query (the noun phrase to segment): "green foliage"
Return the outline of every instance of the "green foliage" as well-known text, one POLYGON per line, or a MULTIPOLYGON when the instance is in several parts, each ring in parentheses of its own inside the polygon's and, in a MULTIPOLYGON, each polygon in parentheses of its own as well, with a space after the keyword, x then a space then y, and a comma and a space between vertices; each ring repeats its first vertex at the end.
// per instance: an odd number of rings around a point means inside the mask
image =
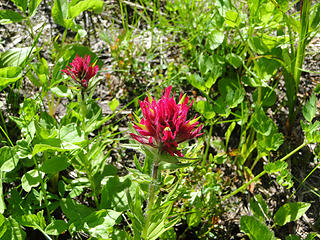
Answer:
POLYGON ((310 203, 296 202, 292 203, 288 203, 284 205, 275 213, 274 218, 275 224, 282 226, 289 222, 294 221, 298 219, 308 210, 311 205, 310 203))

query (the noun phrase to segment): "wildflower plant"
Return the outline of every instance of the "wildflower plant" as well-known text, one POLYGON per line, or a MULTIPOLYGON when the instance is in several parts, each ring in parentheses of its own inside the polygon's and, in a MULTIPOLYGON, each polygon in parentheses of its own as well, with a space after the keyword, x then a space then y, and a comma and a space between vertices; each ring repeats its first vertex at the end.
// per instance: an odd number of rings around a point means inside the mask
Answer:
POLYGON ((189 99, 186 94, 180 95, 178 104, 174 99, 174 95, 171 97, 172 86, 168 86, 159 100, 155 100, 152 96, 147 96, 144 101, 139 101, 143 116, 141 119, 134 113, 135 119, 133 122, 133 126, 137 133, 130 133, 131 137, 140 143, 147 147, 145 152, 146 156, 152 151, 151 173, 150 175, 151 181, 149 185, 149 192, 147 200, 147 207, 145 211, 141 235, 142 239, 155 239, 178 221, 178 218, 167 223, 167 218, 170 212, 171 207, 168 198, 160 205, 157 196, 158 180, 162 178, 158 168, 160 163, 168 161, 168 153, 173 157, 183 157, 182 152, 178 148, 178 144, 202 135, 200 132, 203 126, 199 122, 199 117, 195 117, 191 120, 187 118, 188 111, 193 104, 188 105, 189 99), (163 226, 155 229, 156 225, 163 226), (163 209, 162 206, 170 206, 163 209))

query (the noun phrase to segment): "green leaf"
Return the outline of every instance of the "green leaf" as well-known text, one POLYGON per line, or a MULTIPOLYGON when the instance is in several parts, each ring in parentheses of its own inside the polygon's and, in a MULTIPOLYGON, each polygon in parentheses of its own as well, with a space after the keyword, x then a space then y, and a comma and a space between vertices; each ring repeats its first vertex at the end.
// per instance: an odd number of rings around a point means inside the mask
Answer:
POLYGON ((212 119, 215 115, 215 113, 213 109, 213 105, 208 101, 201 100, 195 103, 194 106, 195 110, 198 112, 207 119, 212 119))
POLYGON ((59 134, 60 134, 60 140, 63 142, 61 143, 66 142, 75 144, 83 142, 85 140, 83 131, 80 128, 76 123, 71 123, 67 125, 61 127, 59 134))
POLYGON ((214 50, 220 46, 223 43, 224 39, 224 31, 214 30, 210 32, 209 33, 207 37, 207 42, 209 49, 214 50))
POLYGON ((307 101, 303 108, 302 112, 305 119, 309 122, 311 122, 315 116, 316 114, 316 108, 317 110, 316 102, 316 98, 315 94, 312 94, 312 95, 309 100, 310 101, 307 101))
POLYGON ((288 164, 286 162, 280 161, 279 160, 274 162, 269 162, 268 164, 264 166, 264 170, 269 174, 281 171, 287 168, 288 164))
POLYGON ((226 145, 226 149, 227 149, 229 141, 231 134, 233 131, 236 125, 236 123, 234 122, 232 122, 225 133, 226 142, 225 147, 226 145))
POLYGON ((28 1, 29 0, 11 0, 22 12, 26 12, 28 1))
POLYGON ((53 93, 59 97, 62 98, 62 97, 66 97, 70 99, 71 99, 73 95, 71 89, 64 85, 60 85, 56 87, 54 87, 50 89, 52 93, 53 93))
POLYGON ((259 221, 256 217, 252 216, 242 216, 240 220, 240 227, 241 231, 242 231, 248 235, 251 240, 275 240, 274 233, 270 231, 270 229, 265 225, 259 221))
POLYGON ((187 215, 187 223, 190 228, 193 227, 197 227, 201 221, 202 217, 202 212, 196 209, 193 209, 194 212, 192 213, 187 215))
POLYGON ((45 228, 45 232, 49 235, 53 235, 57 236, 66 231, 67 231, 68 227, 68 224, 63 220, 54 220, 45 228))
POLYGON ((269 216, 269 212, 268 207, 262 196, 259 194, 252 198, 250 200, 250 208, 254 216, 260 220, 263 221, 265 220, 266 219, 264 218, 269 216))
POLYGON ((0 162, 0 167, 1 171, 8 172, 12 171, 17 165, 19 160, 19 159, 16 153, 15 149, 11 148, 7 146, 3 146, 5 147, 0 148, 0 157, 1 155, 0 162))
POLYGON ((15 82, 21 78, 22 76, 22 68, 18 67, 7 67, 3 68, 0 68, 0 91, 1 91, 9 85, 15 82))
POLYGON ((205 91, 206 90, 205 83, 204 79, 197 74, 195 73, 196 74, 192 74, 187 77, 188 82, 194 87, 202 91, 205 91))
POLYGON ((116 223, 117 219, 120 217, 121 213, 110 209, 106 210, 107 209, 103 209, 92 213, 88 216, 83 219, 83 228, 86 232, 90 234, 91 237, 106 239, 108 239, 110 234, 111 234, 112 228, 116 223))
POLYGON ((67 27, 67 25, 66 21, 68 17, 68 1, 66 0, 55 0, 54 4, 52 8, 52 17, 55 22, 56 23, 64 27, 67 27))
POLYGON ((100 12, 102 11, 103 7, 103 1, 99 0, 72 0, 69 5, 69 17, 73 19, 74 18, 84 11, 88 10, 92 10, 99 13, 100 12))
MULTIPOLYGON (((274 90, 270 90, 270 89, 265 87, 261 87, 261 106, 265 107, 269 107, 273 106, 276 102, 277 100, 277 96, 274 90)), ((253 94, 252 97, 254 102, 257 102, 258 98, 258 95, 259 89, 256 89, 253 94)))
POLYGON ((28 9, 28 13, 29 17, 31 17, 35 14, 38 7, 42 0, 30 0, 29 2, 28 9))
POLYGON ((230 53, 226 55, 226 60, 236 69, 240 67, 242 65, 243 61, 241 57, 240 56, 233 53, 230 53))
POLYGON ((19 22, 25 19, 24 18, 24 17, 17 12, 16 12, 12 10, 0 10, 0 24, 9 24, 15 22, 19 22))
POLYGON ((301 240, 301 238, 300 237, 296 235, 290 234, 291 235, 287 236, 285 240, 301 240))
POLYGON ((38 171, 36 169, 32 169, 23 175, 21 179, 22 187, 26 192, 30 192, 32 188, 38 186, 41 182, 41 178, 43 177, 43 174, 41 174, 42 176, 40 176, 38 171))
POLYGON ((3 235, 4 235, 7 230, 7 225, 6 221, 7 221, 5 217, 1 214, 0 215, 0 236, 1 240, 3 235))
POLYGON ((268 117, 267 116, 264 111, 263 108, 259 107, 257 107, 252 117, 252 125, 255 130, 259 133, 263 135, 268 136, 270 135, 274 127, 274 122, 268 117))
POLYGON ((80 148, 80 147, 71 143, 67 142, 61 142, 61 140, 59 139, 53 138, 55 139, 48 139, 42 140, 43 144, 36 144, 34 147, 32 152, 32 156, 34 156, 40 152, 42 152, 50 150, 54 151, 63 152, 72 150, 80 148))
POLYGON ((23 215, 18 217, 17 220, 20 224, 26 227, 30 227, 35 229, 39 229, 43 230, 46 224, 45 221, 43 214, 43 211, 41 211, 36 214, 38 215, 33 214, 23 215))
POLYGON ((31 53, 32 49, 31 47, 24 47, 22 48, 13 48, 1 53, 0 58, 0 66, 3 67, 7 67, 12 66, 16 67, 21 65, 31 53))
POLYGON ((114 112, 119 105, 120 103, 115 97, 113 100, 112 98, 112 102, 111 100, 108 104, 112 112, 114 112))
POLYGON ((301 217, 309 208, 311 205, 310 203, 298 202, 294 202, 292 203, 287 203, 281 207, 279 209, 275 214, 274 216, 274 220, 275 224, 282 226, 289 222, 294 221, 295 221, 301 217))
POLYGON ((60 205, 63 212, 67 217, 70 221, 70 223, 78 221, 80 221, 91 214, 94 211, 92 209, 84 205, 82 205, 78 203, 74 200, 69 198, 64 198, 60 200, 60 205))
POLYGON ((8 228, 4 235, 1 239, 4 240, 24 240, 26 236, 26 233, 22 230, 22 226, 13 218, 10 216, 11 217, 7 218, 7 228, 8 228))
POLYGON ((104 185, 102 190, 101 193, 101 200, 100 207, 103 208, 108 209, 112 209, 119 212, 128 210, 128 201, 127 199, 125 190, 129 188, 131 184, 131 180, 129 178, 125 177, 112 176, 108 178, 108 179, 104 185))
POLYGON ((239 26, 241 22, 241 19, 239 15, 236 11, 230 10, 226 12, 225 20, 226 24, 228 24, 230 27, 235 28, 239 26))
POLYGON ((306 240, 312 240, 316 237, 318 237, 319 239, 320 235, 314 232, 311 233, 309 233, 305 239, 306 240))
POLYGON ((70 165, 68 162, 68 158, 64 155, 63 155, 59 154, 61 155, 56 155, 49 158, 45 160, 41 167, 41 171, 48 174, 53 174, 64 170, 70 165))

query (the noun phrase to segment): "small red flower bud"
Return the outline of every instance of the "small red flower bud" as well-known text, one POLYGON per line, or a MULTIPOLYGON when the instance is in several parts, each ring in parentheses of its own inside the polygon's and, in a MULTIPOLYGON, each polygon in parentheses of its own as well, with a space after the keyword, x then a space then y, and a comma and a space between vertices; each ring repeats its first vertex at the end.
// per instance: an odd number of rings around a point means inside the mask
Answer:
POLYGON ((62 72, 72 77, 75 81, 79 82, 82 86, 82 87, 87 88, 89 80, 96 75, 99 69, 98 65, 94 66, 93 65, 92 63, 90 66, 90 54, 88 57, 86 54, 84 58, 82 58, 77 55, 77 56, 70 64, 71 68, 67 65, 66 69, 62 70, 62 72))

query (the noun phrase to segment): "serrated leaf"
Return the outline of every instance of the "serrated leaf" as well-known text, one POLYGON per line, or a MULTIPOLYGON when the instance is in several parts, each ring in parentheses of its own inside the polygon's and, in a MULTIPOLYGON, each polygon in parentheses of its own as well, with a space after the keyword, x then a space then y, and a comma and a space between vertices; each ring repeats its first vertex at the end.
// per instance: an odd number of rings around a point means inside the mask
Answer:
POLYGON ((270 162, 266 165, 264 166, 264 170, 269 174, 276 172, 282 171, 283 170, 287 168, 288 164, 286 162, 280 161, 279 160, 275 162, 270 162))
POLYGON ((298 202, 294 202, 292 203, 287 203, 281 207, 279 209, 275 214, 274 216, 274 220, 275 224, 282 226, 289 222, 294 221, 295 221, 301 217, 309 208, 311 205, 310 203, 298 202))

